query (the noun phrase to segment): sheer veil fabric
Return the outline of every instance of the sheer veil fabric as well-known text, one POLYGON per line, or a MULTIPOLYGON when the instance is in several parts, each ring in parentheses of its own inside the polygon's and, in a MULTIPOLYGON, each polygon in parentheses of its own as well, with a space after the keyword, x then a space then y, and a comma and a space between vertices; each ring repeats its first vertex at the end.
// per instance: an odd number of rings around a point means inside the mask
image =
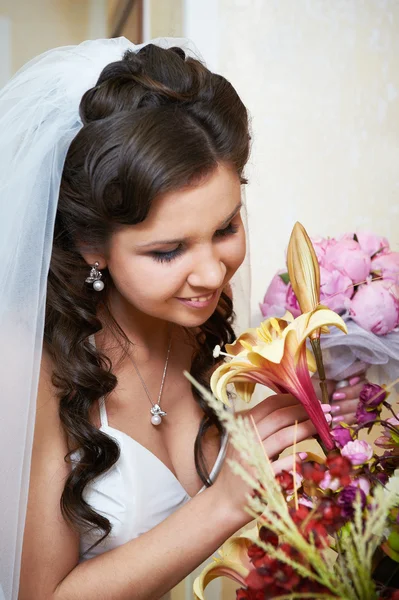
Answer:
MULTIPOLYGON (((21 550, 26 509, 38 379, 42 348, 47 277, 51 252, 54 222, 63 165, 69 145, 82 126, 77 108, 85 91, 93 86, 104 66, 121 58, 127 49, 139 50, 142 46, 136 46, 124 38, 88 41, 79 45, 54 49, 35 58, 19 71, 0 92, 0 366, 1 400, 0 439, 0 600, 17 600, 21 550)), ((244 272, 236 277, 233 287, 240 313, 247 310, 249 319, 249 276, 244 266, 244 272)), ((200 58, 197 50, 187 40, 166 38, 151 41, 163 47, 180 46, 190 55, 200 58)))

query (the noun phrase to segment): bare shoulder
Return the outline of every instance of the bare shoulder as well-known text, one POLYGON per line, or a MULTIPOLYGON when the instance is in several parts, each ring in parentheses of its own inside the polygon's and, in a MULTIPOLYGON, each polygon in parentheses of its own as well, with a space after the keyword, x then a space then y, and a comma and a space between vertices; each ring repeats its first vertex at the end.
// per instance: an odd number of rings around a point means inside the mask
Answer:
POLYGON ((53 364, 48 354, 44 351, 41 365, 37 399, 35 429, 31 461, 29 495, 23 545, 19 600, 50 598, 57 585, 78 563, 79 553, 79 536, 64 519, 60 507, 60 499, 71 468, 64 458, 68 451, 67 439, 59 418, 58 409, 59 402, 56 389, 52 383, 53 364))

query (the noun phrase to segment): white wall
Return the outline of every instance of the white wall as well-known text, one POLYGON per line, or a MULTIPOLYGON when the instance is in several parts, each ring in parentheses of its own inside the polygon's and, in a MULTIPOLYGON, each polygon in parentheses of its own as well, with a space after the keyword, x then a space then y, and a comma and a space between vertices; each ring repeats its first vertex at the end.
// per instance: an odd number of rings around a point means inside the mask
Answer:
POLYGON ((253 151, 248 171, 250 182, 247 192, 249 214, 252 275, 252 312, 254 323, 260 319, 258 304, 271 277, 284 260, 284 251, 293 223, 299 218, 311 234, 333 235, 358 227, 367 227, 387 236, 398 250, 399 236, 399 4, 398 0, 217 0, 199 3, 194 0, 186 0, 186 7, 193 12, 186 18, 187 34, 192 34, 206 59, 208 51, 216 69, 232 81, 251 112, 254 141, 253 151), (215 30, 215 22, 218 29, 216 43, 209 33, 215 30), (202 5, 207 6, 202 18, 196 17, 202 5))

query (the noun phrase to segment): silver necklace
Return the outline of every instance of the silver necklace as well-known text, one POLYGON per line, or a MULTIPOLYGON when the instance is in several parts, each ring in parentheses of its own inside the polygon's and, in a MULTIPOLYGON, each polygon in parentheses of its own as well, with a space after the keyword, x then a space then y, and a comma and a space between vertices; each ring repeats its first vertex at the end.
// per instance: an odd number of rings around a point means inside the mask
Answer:
POLYGON ((167 413, 161 409, 160 405, 162 396, 163 389, 167 371, 169 359, 170 352, 172 343, 172 336, 170 336, 166 359, 160 388, 158 396, 157 403, 154 404, 151 398, 151 396, 135 361, 133 357, 128 354, 128 356, 132 363, 140 380, 148 398, 152 406, 150 410, 151 414, 151 423, 155 426, 159 426, 162 422, 162 417, 166 417, 167 413))

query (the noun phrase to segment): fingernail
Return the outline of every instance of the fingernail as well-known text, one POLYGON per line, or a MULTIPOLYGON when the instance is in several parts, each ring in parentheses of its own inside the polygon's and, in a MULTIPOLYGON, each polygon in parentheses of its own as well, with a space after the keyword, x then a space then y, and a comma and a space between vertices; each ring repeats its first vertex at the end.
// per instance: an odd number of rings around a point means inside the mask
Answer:
POLYGON ((342 400, 346 398, 346 393, 342 392, 334 392, 332 397, 334 401, 335 400, 342 400))
POLYGON ((331 415, 328 413, 326 414, 325 415, 325 416, 327 423, 331 423, 333 419, 331 415))
POLYGON ((299 452, 299 456, 301 460, 305 460, 307 458, 308 454, 309 453, 303 452, 299 452))
POLYGON ((349 381, 350 386, 353 386, 357 384, 361 381, 361 378, 358 376, 352 377, 349 381))
POLYGON ((332 418, 332 422, 334 423, 338 423, 342 421, 343 419, 343 417, 341 415, 337 415, 332 418))
POLYGON ((321 404, 321 407, 324 413, 329 413, 330 411, 333 412, 332 407, 330 404, 321 404))
POLYGON ((341 409, 340 405, 336 405, 336 404, 331 406, 331 413, 334 414, 338 413, 342 410, 341 409))

